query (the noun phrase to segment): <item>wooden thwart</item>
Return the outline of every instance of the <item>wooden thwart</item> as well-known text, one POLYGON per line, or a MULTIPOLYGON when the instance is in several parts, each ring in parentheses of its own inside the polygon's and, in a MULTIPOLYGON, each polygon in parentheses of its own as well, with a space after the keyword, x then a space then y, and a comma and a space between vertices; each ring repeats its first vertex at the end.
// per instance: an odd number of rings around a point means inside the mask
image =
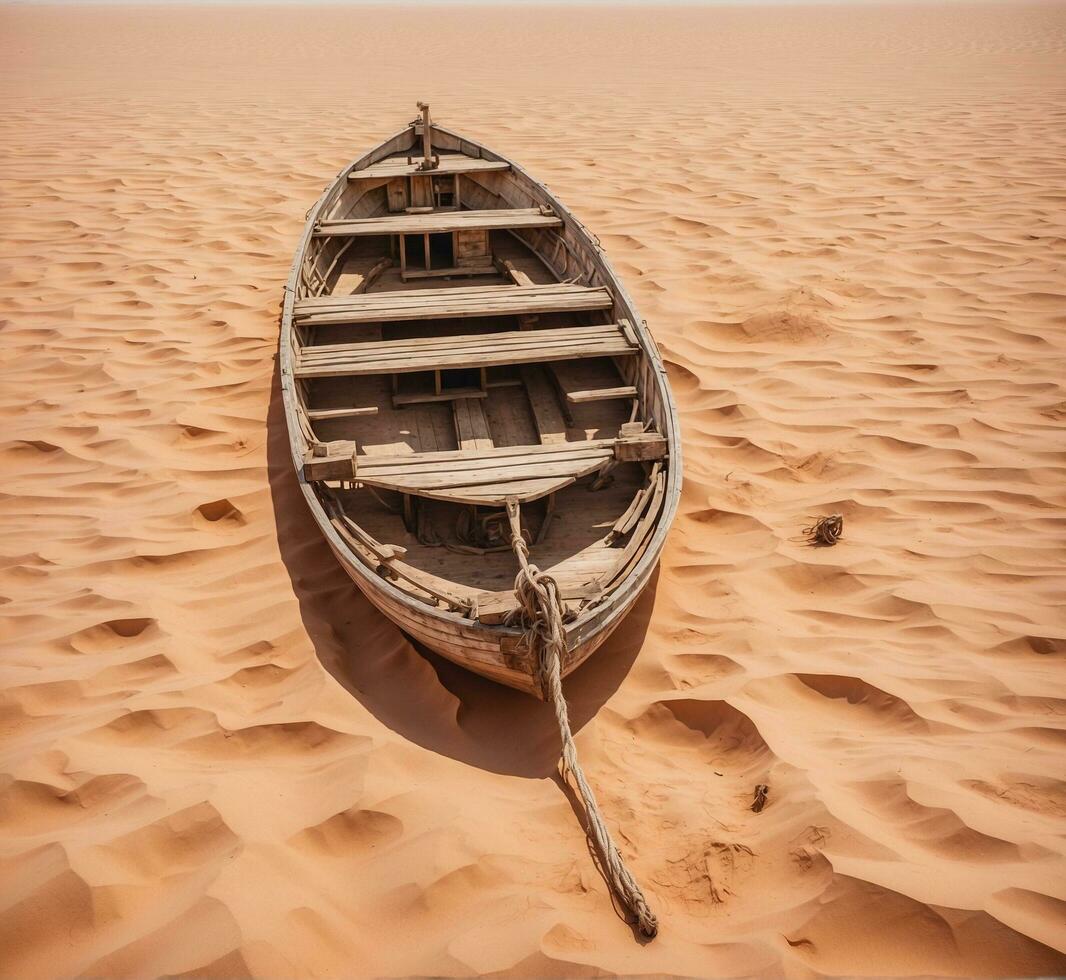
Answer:
POLYGON ((613 439, 547 446, 495 448, 473 452, 416 454, 388 459, 361 456, 356 460, 357 481, 371 485, 436 498, 468 503, 502 505, 508 496, 521 500, 533 500, 562 488, 598 469, 613 457, 613 439))
MULTIPOLYGON (((404 156, 384 159, 359 170, 352 170, 348 176, 349 181, 369 179, 387 179, 423 174, 427 172, 420 169, 421 161, 404 156)), ((480 173, 509 170, 511 166, 506 162, 475 158, 459 154, 442 154, 436 167, 431 172, 440 175, 451 174, 480 173)))
POLYGON ((403 291, 364 293, 357 296, 333 296, 315 297, 296 301, 293 314, 300 325, 313 325, 331 323, 351 323, 474 317, 536 313, 611 309, 613 302, 610 292, 604 287, 586 287, 564 283, 525 286, 471 286, 403 291))
POLYGON ((632 354, 636 351, 617 324, 597 326, 411 339, 376 343, 341 344, 305 347, 301 349, 295 376, 301 378, 410 373, 423 371, 495 366, 632 354))
MULTIPOLYGON (((666 454, 666 442, 658 433, 640 433, 617 438, 523 446, 466 449, 388 457, 370 455, 354 456, 354 443, 332 443, 326 455, 305 457, 304 475, 307 480, 348 480, 385 489, 462 503, 503 505, 508 497, 521 501, 533 500, 557 491, 615 461, 660 459, 666 454)), ((467 435, 472 443, 484 438, 476 430, 477 422, 466 417, 467 435)))
POLYGON ((561 218, 538 208, 454 211, 438 211, 420 214, 398 214, 350 220, 327 220, 319 222, 314 231, 315 237, 339 236, 361 236, 407 234, 431 234, 474 229, 495 230, 561 227, 561 218))

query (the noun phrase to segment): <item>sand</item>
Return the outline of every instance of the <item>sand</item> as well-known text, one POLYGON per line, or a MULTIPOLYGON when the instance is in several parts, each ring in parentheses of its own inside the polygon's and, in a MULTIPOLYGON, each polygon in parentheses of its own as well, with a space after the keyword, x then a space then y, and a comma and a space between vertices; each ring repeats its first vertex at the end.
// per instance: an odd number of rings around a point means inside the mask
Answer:
POLYGON ((597 9, 4 8, 0 14, 3 302, 0 443, 3 627, 0 973, 21 978, 73 976, 637 975, 1028 975, 1066 972, 1066 619, 1066 369, 1066 7, 1011 5, 597 9), (596 231, 644 312, 667 360, 682 416, 687 469, 682 508, 654 585, 619 634, 567 683, 583 761, 625 853, 664 924, 659 939, 642 946, 613 910, 569 801, 554 776, 556 731, 545 706, 420 653, 357 593, 326 550, 295 489, 274 370, 279 299, 306 209, 341 166, 411 119, 421 97, 440 120, 521 161, 596 231), (845 538, 833 549, 806 548, 799 533, 813 515, 842 512, 845 538), (749 810, 758 783, 770 786, 765 810, 749 810))

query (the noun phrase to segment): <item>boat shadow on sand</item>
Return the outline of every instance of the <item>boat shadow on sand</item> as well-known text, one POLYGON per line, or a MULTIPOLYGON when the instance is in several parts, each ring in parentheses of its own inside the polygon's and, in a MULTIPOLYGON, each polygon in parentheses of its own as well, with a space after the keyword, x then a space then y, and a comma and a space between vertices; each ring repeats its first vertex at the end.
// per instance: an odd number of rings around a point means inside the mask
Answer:
MULTIPOLYGON (((329 548, 307 507, 292 463, 278 370, 275 366, 268 415, 268 474, 280 552, 300 607, 302 621, 322 666, 371 714, 394 732, 422 747, 488 771, 525 777, 549 777, 555 775, 560 751, 558 727, 551 707, 535 698, 473 674, 413 642, 367 600, 347 576, 329 548)), ((587 662, 565 680, 572 729, 577 733, 620 686, 641 648, 649 623, 658 576, 658 570, 622 625, 587 662)))

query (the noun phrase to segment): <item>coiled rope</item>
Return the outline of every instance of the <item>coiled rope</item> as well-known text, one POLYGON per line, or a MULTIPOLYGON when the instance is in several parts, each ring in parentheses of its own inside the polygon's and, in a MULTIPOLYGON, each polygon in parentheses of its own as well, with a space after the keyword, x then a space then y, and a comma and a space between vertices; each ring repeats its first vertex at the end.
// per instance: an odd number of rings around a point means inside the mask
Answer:
POLYGON ((639 886, 627 867, 605 824, 592 789, 588 783, 578 759, 561 682, 561 662, 566 649, 563 606, 555 580, 530 563, 528 545, 521 532, 518 502, 508 499, 507 505, 512 547, 520 566, 514 589, 519 607, 518 612, 526 629, 526 642, 538 651, 538 679, 543 693, 554 709, 562 743, 562 767, 564 778, 571 776, 581 796, 588 822, 588 829, 604 864, 608 885, 627 910, 635 915, 640 932, 649 939, 657 936, 658 920, 650 909, 639 886))

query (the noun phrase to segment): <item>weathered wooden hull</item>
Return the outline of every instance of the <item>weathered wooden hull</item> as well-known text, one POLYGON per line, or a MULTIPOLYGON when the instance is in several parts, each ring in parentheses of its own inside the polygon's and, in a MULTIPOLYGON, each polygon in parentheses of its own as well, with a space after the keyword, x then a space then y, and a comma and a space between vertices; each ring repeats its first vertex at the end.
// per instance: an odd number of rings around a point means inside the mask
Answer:
MULTIPOLYGON (((427 616, 425 608, 401 595, 396 597, 379 576, 366 576, 364 566, 352 562, 345 549, 336 547, 331 540, 331 548, 350 578, 371 603, 409 637, 452 662, 492 680, 540 697, 531 660, 515 649, 521 634, 498 627, 487 627, 456 615, 427 616)), ((622 622, 642 593, 655 569, 655 563, 650 563, 643 581, 634 582, 625 600, 613 601, 601 619, 587 625, 580 638, 569 648, 563 675, 572 672, 599 648, 622 622)))
MULTIPOLYGON (((318 218, 345 189, 349 173, 415 145, 415 132, 409 126, 343 170, 310 211, 286 290, 280 342, 281 381, 294 461, 309 508, 338 560, 368 600, 410 637, 453 662, 493 680, 538 695, 533 654, 523 645, 519 629, 490 625, 418 601, 359 559, 334 528, 312 485, 304 481, 303 464, 309 443, 300 423, 293 373, 293 305, 309 242, 318 218)), ((598 281, 610 286, 619 313, 635 325, 643 355, 635 360, 633 384, 640 388, 644 405, 669 443, 669 464, 665 471, 665 488, 657 522, 642 555, 608 597, 567 625, 567 655, 562 666, 564 675, 574 670, 609 638, 647 586, 657 564, 681 494, 681 453, 679 425, 660 354, 635 306, 609 264, 598 242, 543 185, 534 180, 518 165, 476 143, 440 127, 433 126, 434 143, 485 159, 504 162, 510 165, 508 191, 515 207, 548 206, 564 221, 552 259, 562 278, 572 262, 594 270, 598 281)))

